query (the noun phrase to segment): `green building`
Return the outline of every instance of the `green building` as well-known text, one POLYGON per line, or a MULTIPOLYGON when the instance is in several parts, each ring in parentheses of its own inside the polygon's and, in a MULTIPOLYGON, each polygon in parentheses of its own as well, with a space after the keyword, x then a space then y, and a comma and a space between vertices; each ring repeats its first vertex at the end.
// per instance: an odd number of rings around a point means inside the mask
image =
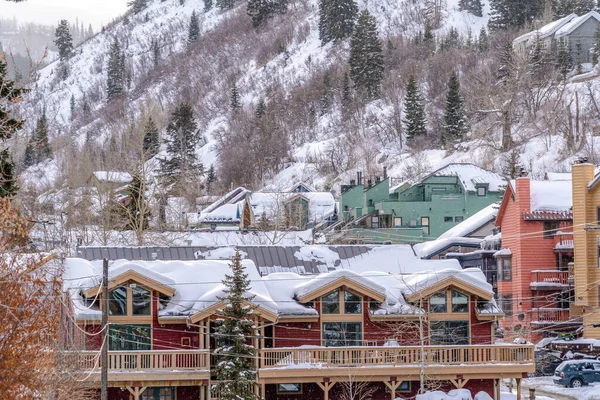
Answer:
POLYGON ((446 231, 489 205, 502 199, 506 182, 501 176, 469 163, 453 163, 430 174, 415 184, 406 183, 390 188, 390 179, 384 174, 384 178, 365 181, 359 172, 357 181, 351 181, 349 185, 343 185, 340 201, 340 216, 343 221, 336 225, 338 232, 343 232, 344 241, 368 243, 412 243, 436 239, 446 231))

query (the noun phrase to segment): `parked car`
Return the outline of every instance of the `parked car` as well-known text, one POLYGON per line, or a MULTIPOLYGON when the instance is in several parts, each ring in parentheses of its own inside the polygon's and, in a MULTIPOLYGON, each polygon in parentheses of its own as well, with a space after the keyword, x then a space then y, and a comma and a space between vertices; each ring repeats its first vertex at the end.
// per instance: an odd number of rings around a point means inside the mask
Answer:
POLYGON ((553 379, 554 383, 565 386, 578 387, 594 382, 600 382, 600 361, 595 361, 585 359, 581 360, 572 360, 563 362, 556 368, 553 379))
POLYGON ((532 376, 552 376, 559 365, 566 360, 561 359, 559 353, 546 350, 540 350, 534 352, 535 361, 535 365, 536 369, 532 376))

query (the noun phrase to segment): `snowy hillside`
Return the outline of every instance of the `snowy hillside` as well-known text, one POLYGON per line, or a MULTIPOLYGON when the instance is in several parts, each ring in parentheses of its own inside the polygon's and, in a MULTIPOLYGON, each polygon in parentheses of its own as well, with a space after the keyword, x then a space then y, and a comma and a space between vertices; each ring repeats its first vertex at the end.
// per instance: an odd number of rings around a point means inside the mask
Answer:
MULTIPOLYGON (((358 168, 377 176, 386 165, 390 176, 401 180, 411 178, 453 162, 468 161, 501 173, 506 166, 508 153, 497 144, 500 140, 497 113, 473 117, 472 129, 463 143, 450 149, 408 148, 401 132, 402 99, 405 75, 415 71, 428 81, 425 87, 429 123, 438 129, 443 125, 440 111, 444 103, 445 77, 436 78, 433 72, 422 71, 414 49, 406 45, 423 29, 424 19, 417 3, 396 0, 358 1, 359 9, 367 8, 376 19, 391 70, 383 81, 383 99, 366 103, 364 108, 355 107, 352 118, 343 114, 338 98, 341 82, 348 58, 348 42, 321 44, 318 35, 318 0, 292 0, 288 11, 257 30, 252 28, 243 2, 232 11, 224 12, 214 8, 205 13, 203 1, 155 0, 142 12, 118 21, 77 48, 73 57, 65 63, 55 62, 41 71, 32 91, 19 108, 27 124, 15 148, 22 149, 44 107, 50 121, 54 159, 28 169, 21 176, 24 187, 35 186, 38 192, 81 176, 69 185, 81 185, 92 170, 107 169, 128 170, 127 153, 116 153, 147 116, 151 115, 163 130, 174 106, 183 100, 193 104, 203 139, 196 153, 205 168, 214 165, 219 176, 224 151, 232 145, 222 139, 237 128, 230 123, 229 92, 234 83, 239 90, 244 110, 250 115, 261 99, 265 99, 285 137, 288 157, 273 170, 250 182, 234 182, 255 187, 282 188, 302 179, 319 189, 338 189, 358 168), (110 46, 116 38, 124 50, 127 78, 126 97, 118 104, 106 104, 106 71, 110 46), (187 27, 193 10, 200 16, 200 39, 193 45, 187 45, 187 27), (91 149, 88 166, 72 162, 84 146, 91 149), (325 90, 331 100, 327 110, 318 111, 325 90), (153 42, 159 43, 159 65, 153 63, 153 42)), ((536 177, 543 177, 545 172, 565 172, 572 161, 564 135, 548 132, 535 121, 526 126, 516 116, 513 120, 512 132, 519 154, 518 161, 536 177)), ((458 0, 448 0, 442 11, 442 25, 434 31, 439 41, 454 26, 462 37, 475 40, 488 21, 489 4, 483 3, 483 18, 458 10, 458 0)), ((439 72, 449 71, 443 62, 454 62, 466 77, 488 71, 492 63, 476 61, 480 56, 451 52, 429 63, 439 72)), ((597 82, 569 85, 567 92, 581 91, 581 103, 590 107, 583 93, 596 89, 597 82)), ((578 150, 600 148, 593 136, 578 150)), ((462 84, 470 91, 477 92, 474 81, 465 77, 462 84)), ((483 100, 473 96, 471 107, 478 107, 483 100)), ((220 182, 226 190, 229 182, 220 182)), ((159 158, 165 155, 163 146, 159 158)))

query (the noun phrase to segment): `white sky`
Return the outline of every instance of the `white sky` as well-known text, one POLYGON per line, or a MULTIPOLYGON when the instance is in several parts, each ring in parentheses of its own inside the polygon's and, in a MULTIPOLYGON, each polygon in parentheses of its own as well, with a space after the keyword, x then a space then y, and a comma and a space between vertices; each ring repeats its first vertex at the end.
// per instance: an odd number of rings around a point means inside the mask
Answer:
POLYGON ((0 16, 3 18, 11 18, 16 17, 19 21, 35 22, 53 25, 56 25, 60 19, 67 19, 72 24, 78 16, 80 24, 83 22, 86 29, 91 22, 95 32, 99 30, 102 25, 108 23, 114 18, 122 14, 127 8, 127 4, 128 0, 27 0, 23 2, 16 3, 0 0, 0 16))

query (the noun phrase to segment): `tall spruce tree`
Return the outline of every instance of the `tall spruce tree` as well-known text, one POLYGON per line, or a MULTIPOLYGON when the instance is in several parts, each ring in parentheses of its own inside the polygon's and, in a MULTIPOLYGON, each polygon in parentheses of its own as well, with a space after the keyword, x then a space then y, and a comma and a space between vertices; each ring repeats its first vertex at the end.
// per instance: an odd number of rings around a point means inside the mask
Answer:
POLYGON ((172 113, 171 118, 166 130, 165 140, 167 147, 167 157, 160 160, 160 168, 166 187, 179 183, 183 189, 186 183, 196 182, 203 172, 203 167, 198 162, 196 156, 196 146, 200 143, 201 137, 194 116, 193 110, 191 105, 186 103, 181 103, 172 113))
POLYGON ((563 38, 559 38, 557 45, 557 55, 556 59, 558 71, 559 71, 563 79, 564 80, 572 66, 571 63, 571 59, 569 50, 568 46, 563 38))
MULTIPOLYGON (((22 126, 24 121, 10 116, 10 104, 17 103, 21 100, 22 96, 25 92, 24 89, 16 87, 14 81, 9 80, 7 76, 8 72, 7 64, 3 57, 0 58, 0 141, 3 142, 11 138, 22 126)), ((0 151, 0 197, 13 197, 18 190, 18 186, 16 182, 14 163, 10 154, 7 148, 0 151)))
POLYGON ((326 43, 332 40, 336 41, 345 39, 351 37, 355 26, 358 12, 358 7, 355 0, 320 0, 319 5, 319 36, 322 43, 326 43))
POLYGON ((354 32, 350 42, 350 54, 349 61, 350 75, 357 89, 363 93, 369 99, 378 98, 380 93, 380 86, 384 70, 384 60, 382 46, 375 20, 366 9, 360 15, 354 32))
POLYGON ((447 93, 444 120, 444 132, 442 136, 442 143, 445 145, 449 145, 461 142, 468 129, 466 116, 464 110, 464 102, 460 90, 460 83, 457 75, 455 71, 453 71, 450 76, 447 85, 448 89, 447 93))
POLYGON ((256 382, 256 373, 255 359, 257 350, 252 344, 252 338, 257 337, 254 320, 256 307, 250 305, 255 296, 250 293, 251 287, 251 282, 243 266, 240 253, 237 249, 230 265, 231 273, 226 275, 222 283, 225 288, 223 292, 225 296, 217 297, 227 305, 216 312, 220 322, 217 327, 215 336, 217 347, 214 352, 218 359, 216 366, 217 383, 215 389, 219 395, 219 399, 228 400, 259 400, 253 389, 256 382))
POLYGON ((319 38, 322 43, 323 44, 328 42, 332 39, 330 34, 329 23, 329 4, 330 0, 319 0, 319 19, 318 24, 319 38))
POLYGON ((252 23, 255 28, 265 23, 267 19, 271 17, 276 13, 285 13, 287 10, 288 0, 247 0, 247 14, 251 17, 252 23))
POLYGON ((195 10, 191 13, 189 25, 188 28, 188 42, 189 44, 193 43, 198 40, 200 32, 199 20, 195 10))
POLYGON ((154 66, 156 67, 159 65, 160 61, 160 48, 159 43, 157 39, 153 39, 151 43, 151 48, 154 66))
POLYGON ((118 40, 115 38, 110 48, 107 70, 107 99, 110 101, 118 97, 123 93, 125 81, 125 72, 124 57, 118 40))
POLYGON ((459 0, 459 10, 464 11, 462 10, 467 11, 471 13, 476 16, 481 17, 483 16, 482 11, 482 5, 481 0, 459 0))
POLYGON ((541 11, 539 7, 540 3, 536 0, 490 0, 491 11, 490 20, 488 25, 491 30, 499 30, 513 28, 519 28, 532 21, 541 11))
POLYGON ((204 11, 205 13, 211 10, 213 6, 213 0, 204 0, 204 11))
POLYGON ((144 129, 143 148, 144 155, 146 159, 152 158, 158 153, 160 145, 159 140, 159 131, 152 117, 150 117, 145 125, 144 129))
POLYGON ((403 121, 406 127, 405 132, 406 141, 411 141, 418 137, 422 137, 427 134, 426 127, 426 121, 424 105, 418 85, 414 75, 411 74, 408 79, 407 84, 404 105, 405 116, 403 121))
POLYGON ((583 51, 582 46, 581 39, 580 35, 578 35, 575 42, 575 46, 576 62, 575 67, 576 65, 576 70, 577 74, 579 74, 583 73, 583 69, 582 65, 583 59, 583 51))
POLYGON ((596 29, 595 30, 594 41, 594 45, 592 49, 590 50, 591 52, 591 60, 593 65, 595 66, 598 62, 600 54, 600 25, 597 25, 596 29))
POLYGON ((480 52, 487 52, 489 47, 488 41, 488 37, 487 32, 484 27, 482 27, 480 33, 478 40, 477 46, 480 52))
POLYGON ((25 157, 23 162, 25 167, 37 164, 51 157, 52 153, 49 143, 48 134, 48 125, 45 110, 39 119, 38 119, 35 130, 32 136, 26 146, 25 157))
POLYGON ((70 57, 73 51, 73 40, 69 30, 69 25, 67 20, 62 19, 59 24, 55 31, 55 38, 54 42, 58 49, 59 53, 60 60, 64 60, 70 57))
POLYGON ((234 84, 230 91, 230 107, 233 113, 235 113, 241 108, 240 95, 239 91, 237 87, 237 85, 234 81, 234 84))
POLYGON ((131 9, 134 14, 137 14, 144 10, 147 6, 147 0, 132 0, 127 3, 128 5, 131 9))
POLYGON ((148 229, 149 225, 149 220, 151 216, 150 210, 146 198, 146 185, 143 179, 142 173, 138 170, 132 174, 132 180, 127 187, 126 192, 128 202, 124 208, 125 230, 130 230, 140 232, 148 229))

